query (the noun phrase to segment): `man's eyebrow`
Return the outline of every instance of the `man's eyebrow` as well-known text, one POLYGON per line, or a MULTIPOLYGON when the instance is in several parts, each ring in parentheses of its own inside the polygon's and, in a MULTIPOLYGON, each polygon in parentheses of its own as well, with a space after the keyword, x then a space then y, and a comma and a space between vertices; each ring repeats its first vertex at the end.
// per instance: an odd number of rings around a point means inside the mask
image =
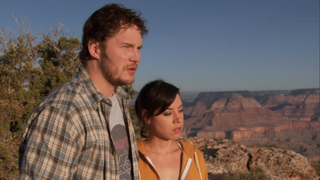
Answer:
MULTIPOLYGON (((132 47, 134 47, 134 44, 126 42, 124 42, 120 44, 125 45, 132 47)), ((137 47, 139 48, 137 49, 140 49, 144 46, 142 45, 137 47)))
POLYGON ((132 45, 134 44, 126 42, 122 42, 121 44, 130 46, 134 46, 132 45))

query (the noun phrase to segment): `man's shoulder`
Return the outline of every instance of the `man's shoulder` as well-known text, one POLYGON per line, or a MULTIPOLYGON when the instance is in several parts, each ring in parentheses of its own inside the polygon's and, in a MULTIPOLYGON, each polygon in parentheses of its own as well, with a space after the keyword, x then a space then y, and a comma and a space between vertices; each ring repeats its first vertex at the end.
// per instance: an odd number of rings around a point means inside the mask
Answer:
POLYGON ((66 120, 70 118, 75 120, 77 120, 73 122, 77 122, 78 117, 82 116, 81 114, 90 112, 90 101, 88 96, 82 83, 75 77, 69 81, 57 88, 53 91, 37 105, 27 120, 24 125, 22 137, 25 138, 28 131, 32 123, 36 121, 36 124, 52 121, 54 119, 58 119, 62 122, 63 119, 66 120))
POLYGON ((76 76, 69 81, 57 88, 53 91, 44 99, 38 105, 35 109, 35 111, 43 109, 46 107, 51 106, 49 107, 54 107, 63 111, 69 111, 72 109, 79 107, 86 106, 90 106, 90 101, 88 96, 90 96, 86 92, 82 83, 76 76))

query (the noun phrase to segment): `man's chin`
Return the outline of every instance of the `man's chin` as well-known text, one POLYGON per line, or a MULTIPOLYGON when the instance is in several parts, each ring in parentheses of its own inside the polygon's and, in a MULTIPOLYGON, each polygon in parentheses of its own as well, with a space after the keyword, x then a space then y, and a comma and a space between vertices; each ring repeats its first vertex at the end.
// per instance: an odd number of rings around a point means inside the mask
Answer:
POLYGON ((116 83, 116 86, 122 86, 129 85, 133 84, 135 79, 133 78, 129 79, 127 79, 125 80, 123 79, 116 81, 115 85, 116 83))
POLYGON ((132 85, 134 83, 135 79, 133 77, 130 81, 129 79, 125 85, 132 85))

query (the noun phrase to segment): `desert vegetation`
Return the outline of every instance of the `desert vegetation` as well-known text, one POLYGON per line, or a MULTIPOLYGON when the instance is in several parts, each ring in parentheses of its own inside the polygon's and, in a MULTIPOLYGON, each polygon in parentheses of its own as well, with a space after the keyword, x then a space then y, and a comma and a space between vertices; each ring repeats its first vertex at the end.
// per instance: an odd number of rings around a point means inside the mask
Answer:
POLYGON ((311 162, 311 164, 314 168, 316 171, 318 176, 320 176, 320 160, 316 161, 311 162))
POLYGON ((257 168, 247 173, 229 173, 225 175, 224 174, 223 180, 268 180, 270 179, 263 170, 264 169, 258 168, 257 168))

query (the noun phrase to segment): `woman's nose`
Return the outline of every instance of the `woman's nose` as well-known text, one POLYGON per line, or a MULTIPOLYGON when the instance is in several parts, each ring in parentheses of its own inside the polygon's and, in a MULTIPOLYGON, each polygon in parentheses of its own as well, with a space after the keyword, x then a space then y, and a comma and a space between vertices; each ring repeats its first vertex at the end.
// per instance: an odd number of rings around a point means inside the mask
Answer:
POLYGON ((183 113, 181 112, 175 112, 177 113, 173 113, 175 114, 174 117, 174 121, 175 123, 179 123, 183 121, 183 113))

